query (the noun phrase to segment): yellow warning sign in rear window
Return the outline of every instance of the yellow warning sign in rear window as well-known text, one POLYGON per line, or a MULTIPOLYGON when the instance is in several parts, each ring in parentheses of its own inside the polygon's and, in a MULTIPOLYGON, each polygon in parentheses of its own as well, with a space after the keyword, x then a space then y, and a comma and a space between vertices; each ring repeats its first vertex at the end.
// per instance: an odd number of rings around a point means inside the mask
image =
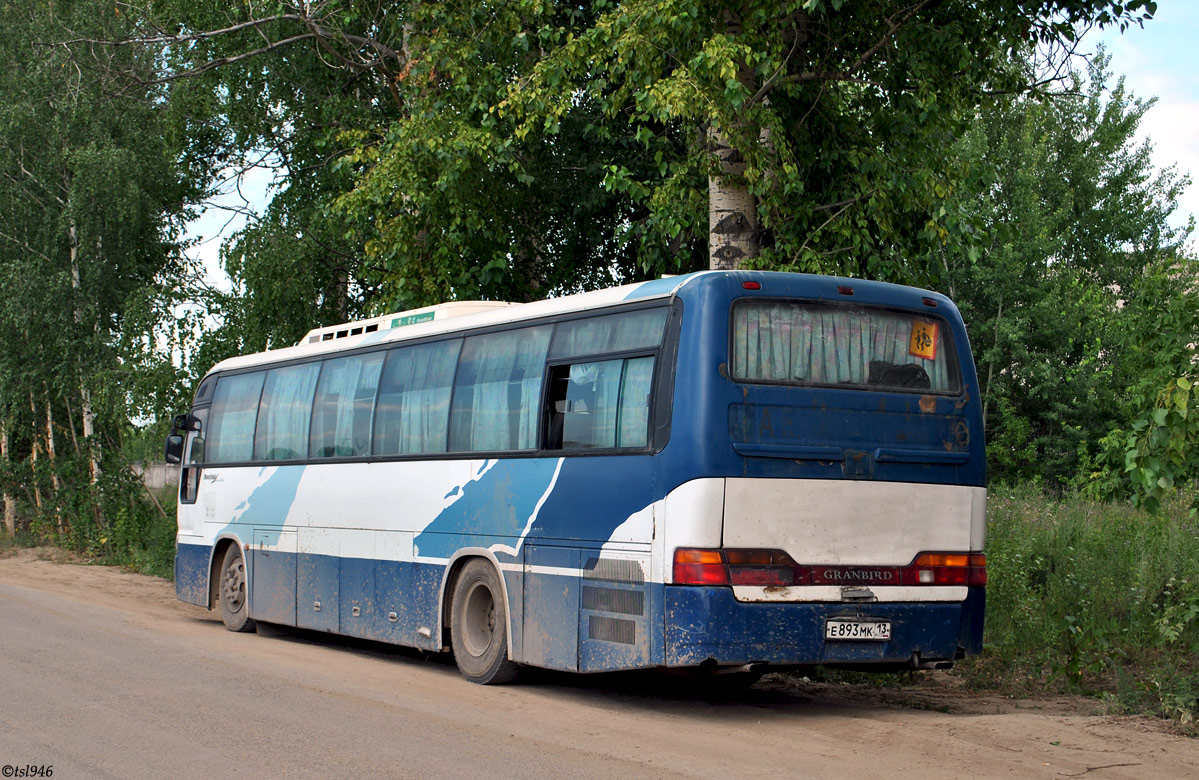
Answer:
POLYGON ((939 334, 938 323, 920 320, 913 320, 909 346, 909 354, 918 357, 930 360, 935 360, 937 351, 939 334))

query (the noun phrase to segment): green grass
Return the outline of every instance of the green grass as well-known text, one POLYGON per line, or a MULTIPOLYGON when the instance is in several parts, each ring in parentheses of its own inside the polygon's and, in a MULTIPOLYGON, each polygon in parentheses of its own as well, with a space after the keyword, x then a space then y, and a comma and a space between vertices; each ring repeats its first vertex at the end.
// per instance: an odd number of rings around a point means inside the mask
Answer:
POLYGON ((1121 505, 1101 504, 1075 497, 1052 501, 1031 489, 994 488, 989 495, 987 548, 989 580, 984 654, 959 665, 959 671, 972 686, 1018 694, 1048 691, 1080 693, 1102 697, 1122 711, 1157 713, 1192 729, 1199 714, 1199 528, 1181 499, 1152 516, 1121 505))
POLYGON ((110 491, 111 498, 99 512, 91 504, 73 505, 69 491, 61 494, 62 501, 47 501, 46 506, 60 506, 64 521, 61 525, 48 511, 39 516, 29 507, 22 507, 22 514, 32 518, 22 522, 15 538, 0 530, 0 550, 16 547, 54 546, 74 553, 87 562, 125 567, 138 572, 173 580, 176 529, 175 502, 176 489, 170 486, 154 492, 163 511, 159 511, 146 496, 140 483, 127 482, 110 491))

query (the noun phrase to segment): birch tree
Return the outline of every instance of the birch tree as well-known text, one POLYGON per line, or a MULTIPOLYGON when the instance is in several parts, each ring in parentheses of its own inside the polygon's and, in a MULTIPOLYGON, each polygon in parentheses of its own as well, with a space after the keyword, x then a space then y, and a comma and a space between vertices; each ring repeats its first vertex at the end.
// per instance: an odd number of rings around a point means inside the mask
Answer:
MULTIPOLYGON (((133 49, 104 50, 89 66, 52 43, 81 30, 109 38, 129 34, 133 22, 116 6, 90 2, 44 4, 30 1, 9 3, 0 8, 0 28, 24 32, 0 40, 0 320, 6 347, 0 355, 0 409, 6 410, 7 459, 26 463, 35 518, 40 508, 64 539, 105 538, 108 519, 98 513, 105 504, 124 504, 120 442, 128 428, 131 400, 125 385, 133 368, 118 358, 123 343, 134 335, 126 330, 125 315, 131 300, 150 295, 171 296, 181 259, 176 238, 181 219, 202 188, 206 162, 192 165, 170 139, 179 137, 180 119, 154 90, 133 94, 107 76, 119 69, 153 71, 155 59, 133 49), (60 443, 74 441, 78 450, 69 456, 60 443), (90 520, 82 528, 77 522, 81 513, 90 520)), ((14 491, 20 483, 9 478, 5 492, 14 491)))

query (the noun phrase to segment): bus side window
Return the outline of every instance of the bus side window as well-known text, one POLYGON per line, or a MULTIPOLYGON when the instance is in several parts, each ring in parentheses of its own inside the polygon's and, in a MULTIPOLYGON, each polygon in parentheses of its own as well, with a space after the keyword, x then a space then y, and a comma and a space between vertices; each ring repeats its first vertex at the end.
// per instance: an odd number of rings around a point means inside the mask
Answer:
POLYGON ((304 458, 307 452, 313 398, 321 364, 314 362, 273 369, 267 373, 262 395, 254 441, 254 460, 290 460, 304 458))
POLYGON ((370 454, 371 422, 384 353, 377 352, 327 360, 321 371, 312 416, 309 450, 310 457, 315 458, 366 456, 370 454))
POLYGON ((450 451, 499 451, 535 449, 538 421, 538 406, 552 326, 536 326, 469 337, 465 340, 455 382, 450 418, 450 451))
POLYGON ((452 340, 393 349, 388 352, 379 387, 373 435, 373 450, 375 455, 403 455, 446 452, 451 389, 462 340, 452 340))
POLYGON ((211 409, 211 424, 206 443, 206 461, 210 463, 243 462, 251 460, 253 451, 253 441, 258 409, 265 372, 256 372, 231 376, 222 376, 217 384, 211 409))
POLYGON ((551 367, 546 412, 546 448, 568 450, 646 447, 648 440, 649 399, 653 370, 653 357, 641 357, 576 363, 551 367))
POLYGON ((664 307, 644 310, 591 317, 561 323, 557 326, 549 356, 553 359, 617 352, 658 347, 661 343, 669 310, 664 307))

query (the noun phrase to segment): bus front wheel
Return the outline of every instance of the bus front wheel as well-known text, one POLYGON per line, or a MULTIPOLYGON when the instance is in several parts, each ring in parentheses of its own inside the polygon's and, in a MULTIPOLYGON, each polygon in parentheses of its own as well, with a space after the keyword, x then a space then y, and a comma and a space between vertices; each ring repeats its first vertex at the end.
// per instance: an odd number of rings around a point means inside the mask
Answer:
POLYGON ((221 568, 219 586, 219 600, 222 619, 225 626, 229 631, 244 632, 254 630, 254 622, 248 618, 248 582, 244 559, 239 545, 235 543, 227 548, 221 568))
POLYGON ((498 572, 488 560, 474 559, 465 564, 454 586, 451 605, 451 640, 456 663, 461 673, 467 680, 480 684, 501 684, 516 679, 519 667, 508 658, 507 611, 498 572))

